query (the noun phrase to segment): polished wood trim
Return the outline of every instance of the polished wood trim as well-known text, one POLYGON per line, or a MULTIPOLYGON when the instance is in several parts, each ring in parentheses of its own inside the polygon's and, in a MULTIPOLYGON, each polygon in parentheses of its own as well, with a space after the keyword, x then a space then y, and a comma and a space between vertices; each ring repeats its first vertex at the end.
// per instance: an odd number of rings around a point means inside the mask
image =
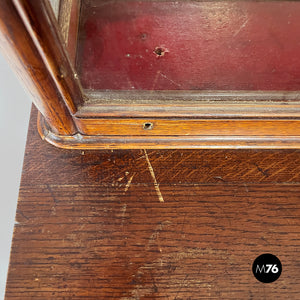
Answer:
POLYGON ((42 139, 57 147, 68 149, 155 149, 239 149, 300 149, 300 136, 281 136, 277 135, 269 136, 235 136, 231 135, 225 136, 204 136, 199 135, 195 136, 143 136, 117 135, 113 136, 105 135, 90 136, 77 133, 76 135, 64 136, 53 133, 45 123, 43 118, 39 114, 38 123, 38 129, 42 139))
POLYGON ((79 23, 79 17, 81 5, 81 0, 61 0, 60 4, 59 15, 59 23, 60 31, 62 34, 69 57, 73 67, 75 67, 76 54, 79 23))
POLYGON ((35 45, 48 70, 48 74, 51 76, 57 87, 68 108, 72 114, 76 113, 78 106, 82 105, 83 99, 80 83, 74 70, 70 62, 59 31, 56 19, 48 1, 44 0, 37 1, 13 0, 13 1, 35 45))
POLYGON ((15 8, 12 1, 8 0, 2 0, 0 3, 0 47, 1 51, 6 57, 15 72, 30 93, 34 103, 44 117, 54 133, 64 135, 72 135, 77 131, 70 114, 53 81, 48 75, 48 71, 38 51, 26 29, 15 8))
POLYGON ((144 136, 187 136, 191 135, 208 136, 272 136, 275 134, 281 136, 287 136, 300 135, 300 120, 250 120, 244 119, 240 120, 212 119, 202 119, 198 120, 190 119, 139 119, 135 118, 121 119, 110 118, 108 119, 79 119, 75 118, 74 120, 77 127, 82 134, 89 135, 121 135, 144 136))

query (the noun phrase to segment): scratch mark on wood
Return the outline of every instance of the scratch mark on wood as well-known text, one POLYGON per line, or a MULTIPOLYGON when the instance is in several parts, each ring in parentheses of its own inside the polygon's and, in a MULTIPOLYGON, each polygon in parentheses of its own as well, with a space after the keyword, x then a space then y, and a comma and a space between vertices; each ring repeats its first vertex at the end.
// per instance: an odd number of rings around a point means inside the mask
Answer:
POLYGON ((264 236, 261 236, 261 240, 263 240, 268 246, 269 244, 269 243, 264 236))
POLYGON ((249 192, 249 190, 246 183, 243 184, 247 193, 249 192))
MULTIPOLYGON (((226 261, 230 261, 232 259, 227 250, 208 248, 184 248, 184 251, 177 250, 173 252, 164 254, 160 254, 158 258, 153 261, 150 261, 139 267, 135 274, 132 275, 134 288, 130 291, 131 297, 120 298, 123 300, 136 300, 140 297, 148 296, 153 294, 157 287, 157 293, 160 286, 156 284, 156 288, 154 286, 150 279, 146 281, 140 279, 135 281, 135 279, 142 275, 144 279, 147 278, 147 274, 151 279, 151 273, 158 271, 165 275, 169 274, 169 279, 173 281, 174 286, 179 286, 179 289, 175 292, 177 293, 174 299, 184 299, 178 295, 181 294, 192 285, 199 287, 199 283, 203 287, 210 291, 214 285, 211 281, 198 283, 189 278, 191 274, 185 274, 184 278, 177 278, 177 270, 185 264, 185 260, 195 259, 200 260, 203 258, 212 257, 226 261)), ((165 221, 157 225, 156 229, 160 231, 162 227, 172 223, 169 221, 165 221)), ((198 274, 203 271, 203 267, 201 267, 198 274)), ((217 298, 221 300, 221 297, 217 298)))
POLYGON ((54 194, 50 185, 48 184, 46 185, 49 192, 54 202, 57 203, 59 202, 56 198, 54 194))
POLYGON ((185 236, 184 234, 184 230, 183 232, 185 223, 186 220, 186 217, 187 213, 185 213, 184 218, 181 229, 181 235, 185 236))
POLYGON ((159 199, 159 202, 164 202, 164 200, 160 190, 159 185, 157 182, 153 168, 150 161, 146 150, 144 148, 144 152, 145 156, 148 166, 150 173, 152 177, 154 183, 154 187, 156 192, 159 199))
POLYGON ((212 178, 219 180, 223 182, 227 182, 220 176, 215 176, 212 178))
POLYGON ((139 157, 136 159, 136 161, 141 159, 145 157, 145 155, 143 155, 139 157))
POLYGON ((25 216, 21 210, 19 209, 18 209, 15 211, 27 220, 29 220, 29 217, 25 216))
POLYGON ((124 218, 126 211, 127 207, 127 203, 126 205, 125 203, 121 209, 122 214, 122 218, 124 218))
POLYGON ((266 177, 270 177, 269 176, 268 172, 259 167, 255 162, 254 164, 258 171, 266 177))
POLYGON ((156 293, 158 292, 158 288, 156 284, 155 285, 155 281, 152 270, 150 270, 151 279, 152 279, 153 288, 153 292, 156 293))
POLYGON ((127 204, 124 204, 121 209, 122 216, 121 214, 122 220, 122 227, 124 224, 125 215, 127 208, 127 204))
POLYGON ((124 190, 125 194, 127 192, 131 184, 132 180, 136 173, 134 173, 130 178, 127 183, 124 190))
MULTIPOLYGON (((160 233, 166 225, 167 226, 169 225, 173 222, 171 222, 167 220, 163 222, 156 226, 156 227, 150 237, 149 240, 148 244, 146 248, 148 250, 150 249, 150 245, 152 245, 156 240, 157 242, 160 233)), ((161 248, 159 246, 158 248, 161 250, 161 248)), ((163 251, 159 251, 161 252, 163 251)))
POLYGON ((176 300, 178 295, 183 287, 185 282, 189 275, 187 274, 183 280, 180 286, 178 291, 177 292, 175 297, 174 300, 176 300))

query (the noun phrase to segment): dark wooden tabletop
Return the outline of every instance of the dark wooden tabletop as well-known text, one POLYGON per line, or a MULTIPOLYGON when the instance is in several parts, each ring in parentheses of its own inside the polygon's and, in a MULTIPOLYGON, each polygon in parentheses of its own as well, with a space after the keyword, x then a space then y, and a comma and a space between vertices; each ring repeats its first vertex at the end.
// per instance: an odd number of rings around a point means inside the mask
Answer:
POLYGON ((296 150, 138 150, 98 151, 64 150, 53 147, 40 139, 36 127, 36 110, 33 110, 28 137, 13 240, 5 299, 203 299, 299 299, 300 291, 300 151, 296 150), (252 274, 252 263, 261 253, 271 253, 277 256, 282 264, 282 273, 279 279, 272 283, 261 283, 252 274))

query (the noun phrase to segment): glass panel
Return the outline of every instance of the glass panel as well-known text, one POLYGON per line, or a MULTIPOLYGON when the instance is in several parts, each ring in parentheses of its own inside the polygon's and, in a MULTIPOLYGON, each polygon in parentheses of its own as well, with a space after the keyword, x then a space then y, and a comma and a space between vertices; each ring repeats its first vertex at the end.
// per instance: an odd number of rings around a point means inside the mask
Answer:
POLYGON ((60 0, 50 0, 50 5, 51 3, 52 8, 57 19, 58 19, 59 11, 60 0))
POLYGON ((208 90, 291 91, 300 90, 300 1, 138 1, 82 0, 79 19, 76 56, 76 68, 83 88, 93 90, 208 90))

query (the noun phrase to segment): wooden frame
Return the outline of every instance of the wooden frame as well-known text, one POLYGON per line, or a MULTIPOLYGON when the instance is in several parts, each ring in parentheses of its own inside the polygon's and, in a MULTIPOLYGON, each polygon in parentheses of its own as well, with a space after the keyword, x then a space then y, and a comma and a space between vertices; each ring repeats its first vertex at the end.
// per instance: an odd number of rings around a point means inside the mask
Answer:
MULTIPOLYGON (((32 95, 34 103, 40 111, 39 124, 39 132, 44 139, 59 147, 88 149, 121 148, 300 148, 300 92, 254 92, 229 91, 210 92, 188 91, 126 92, 91 92, 82 89, 72 62, 75 58, 76 33, 71 38, 65 33, 69 30, 76 31, 76 25, 67 30, 65 24, 67 17, 60 15, 58 24, 48 1, 3 0, 0 5, 0 28, 1 48, 32 95), (60 34, 59 25, 64 28, 65 35, 60 34)), ((61 1, 61 5, 71 4, 70 13, 78 13, 81 1, 61 1)))

